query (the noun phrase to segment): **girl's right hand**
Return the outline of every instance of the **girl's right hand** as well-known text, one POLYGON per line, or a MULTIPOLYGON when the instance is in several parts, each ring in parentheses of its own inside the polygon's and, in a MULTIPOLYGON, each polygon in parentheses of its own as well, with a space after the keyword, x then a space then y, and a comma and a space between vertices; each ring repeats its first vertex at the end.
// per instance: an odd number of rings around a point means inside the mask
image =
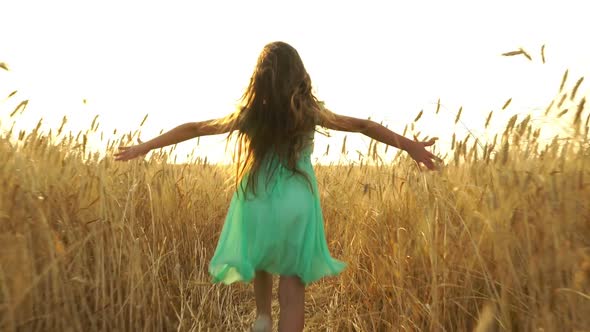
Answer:
POLYGON ((140 142, 140 144, 136 145, 123 147, 119 147, 119 152, 114 154, 116 161, 125 161, 136 158, 143 155, 147 154, 150 150, 145 144, 140 142))
POLYGON ((411 147, 406 150, 411 157, 419 164, 421 163, 425 165, 429 170, 435 170, 436 168, 434 161, 440 161, 440 159, 430 152, 424 148, 428 146, 432 146, 435 142, 437 138, 433 138, 428 141, 422 142, 414 141, 411 147))

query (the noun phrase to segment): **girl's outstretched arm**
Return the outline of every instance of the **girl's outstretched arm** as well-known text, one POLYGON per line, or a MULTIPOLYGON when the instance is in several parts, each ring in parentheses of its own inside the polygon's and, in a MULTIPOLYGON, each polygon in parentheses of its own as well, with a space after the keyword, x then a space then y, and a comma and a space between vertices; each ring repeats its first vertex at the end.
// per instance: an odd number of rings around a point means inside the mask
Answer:
POLYGON ((373 121, 345 116, 329 112, 324 118, 320 125, 329 129, 351 132, 359 132, 378 141, 403 150, 409 153, 412 158, 418 163, 422 163, 429 169, 436 169, 433 160, 441 160, 424 148, 433 145, 436 139, 436 137, 426 142, 420 142, 412 140, 400 135, 373 121))
POLYGON ((192 138, 203 136, 227 133, 231 127, 231 123, 223 123, 223 121, 215 120, 208 120, 208 121, 185 123, 153 139, 136 145, 124 147, 119 147, 119 152, 114 155, 116 160, 125 161, 147 154, 150 150, 176 144, 192 138))

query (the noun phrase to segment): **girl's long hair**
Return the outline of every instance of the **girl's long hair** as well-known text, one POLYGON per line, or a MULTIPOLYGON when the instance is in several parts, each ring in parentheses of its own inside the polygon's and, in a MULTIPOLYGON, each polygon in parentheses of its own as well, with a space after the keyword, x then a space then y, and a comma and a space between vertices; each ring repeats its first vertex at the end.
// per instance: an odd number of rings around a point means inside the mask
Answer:
MULTIPOLYGON (((310 78, 297 51, 285 42, 273 42, 264 47, 259 57, 248 86, 241 99, 241 105, 238 110, 224 120, 230 126, 230 134, 238 131, 234 159, 236 163, 236 188, 247 173, 246 189, 256 194, 256 183, 262 167, 268 167, 265 161, 273 153, 281 165, 294 173, 305 176, 309 182, 308 176, 296 167, 301 152, 310 142, 310 135, 315 129, 316 124, 321 124, 331 113, 325 110, 313 93, 310 78)), ((279 164, 274 163, 268 173, 268 181, 279 164)))

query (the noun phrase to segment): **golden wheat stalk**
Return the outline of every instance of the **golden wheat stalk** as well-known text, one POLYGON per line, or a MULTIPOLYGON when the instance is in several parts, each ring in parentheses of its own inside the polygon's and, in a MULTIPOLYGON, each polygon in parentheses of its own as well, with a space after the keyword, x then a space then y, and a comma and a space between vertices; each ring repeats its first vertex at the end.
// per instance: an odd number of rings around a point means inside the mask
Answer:
POLYGON ((586 98, 584 97, 580 102, 578 105, 575 116, 574 117, 573 124, 578 124, 581 120, 581 115, 583 111, 585 106, 586 98))
POLYGON ((567 95, 569 94, 565 93, 562 96, 562 97, 557 106, 557 108, 561 108, 561 107, 567 98, 567 95))
POLYGON ((438 114, 440 110, 441 105, 440 100, 440 98, 438 98, 436 110, 435 114, 438 114))
POLYGON ((555 101, 556 100, 552 100, 546 109, 544 114, 546 117, 549 113, 555 101))
POLYGON ((423 114, 423 110, 421 110, 416 117, 413 122, 417 122, 421 117, 423 114))
POLYGON ((562 79, 559 90, 560 94, 562 92, 568 77, 569 70, 567 68, 562 78, 562 79))
POLYGON ((509 132, 514 126, 517 120, 518 116, 519 115, 513 115, 509 120, 506 127, 506 132, 509 132))
POLYGON ((65 115, 62 119, 62 121, 60 127, 58 129, 58 135, 57 133, 58 137, 61 133, 64 127, 67 122, 67 118, 65 115))
POLYGON ((566 109, 562 111, 557 115, 557 118, 560 118, 564 115, 568 113, 569 109, 566 109))
POLYGON ((141 122, 139 126, 142 127, 146 121, 148 117, 149 114, 146 114, 141 122))
POLYGON ((28 104, 29 100, 23 100, 16 106, 14 110, 9 116, 9 117, 13 117, 20 109, 23 113, 28 104))
POLYGON ((484 128, 487 128, 490 122, 492 117, 493 111, 490 111, 490 112, 485 122, 484 128))
POLYGON ((510 104, 512 100, 512 98, 509 98, 504 104, 502 108, 502 110, 505 110, 510 104))
POLYGON ((578 90, 584 79, 584 77, 581 77, 576 83, 573 89, 572 88, 572 93, 569 99, 573 101, 576 95, 578 90))
POLYGON ((91 131, 96 131, 97 127, 95 128, 96 123, 97 125, 97 121, 99 116, 97 113, 93 119, 91 123, 90 130, 91 131))
POLYGON ((455 121, 454 123, 457 124, 459 120, 463 110, 463 107, 461 106, 456 116, 455 121))

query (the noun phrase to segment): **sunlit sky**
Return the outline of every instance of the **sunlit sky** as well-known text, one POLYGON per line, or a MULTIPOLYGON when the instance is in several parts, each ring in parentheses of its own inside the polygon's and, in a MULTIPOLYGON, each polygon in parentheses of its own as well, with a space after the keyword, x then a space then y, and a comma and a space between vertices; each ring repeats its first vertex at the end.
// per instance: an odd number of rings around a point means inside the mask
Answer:
MULTIPOLYGON (((122 131, 136 130, 145 115, 150 114, 143 128, 142 139, 150 139, 162 129, 167 130, 188 121, 198 121, 223 116, 233 110, 247 83, 259 52, 266 43, 277 40, 288 42, 298 50, 311 77, 318 97, 337 113, 383 121, 396 131, 401 131, 423 108, 425 115, 416 125, 416 131, 441 138, 441 146, 455 133, 468 128, 483 136, 483 124, 489 111, 498 110, 492 124, 500 126, 509 115, 544 108, 555 97, 564 71, 569 68, 569 86, 590 73, 590 46, 587 42, 588 18, 582 1, 208 1, 57 1, 3 1, 0 10, 0 61, 11 67, 9 72, 0 70, 0 119, 4 130, 11 125, 8 116, 21 99, 30 99, 29 107, 17 120, 17 126, 30 127, 42 116, 47 127, 58 127, 63 116, 68 115, 70 130, 88 129, 94 115, 99 115, 100 127, 108 137, 114 127, 122 131), (533 62, 522 56, 506 57, 500 55, 521 47, 531 54, 533 62), (454 125, 455 114, 461 105, 464 109, 461 124, 454 125), (505 101, 512 96, 513 100, 507 111, 500 110, 505 101), (436 102, 440 97, 442 112, 435 117, 436 102), (546 64, 542 64, 540 50, 545 43, 546 64), (12 90, 20 90, 13 98, 4 99, 12 90)), ((215 160, 222 160, 223 136, 200 140, 199 153, 215 160)), ((316 154, 321 155, 329 143, 334 154, 340 151, 341 135, 316 141, 316 154)), ((369 140, 354 134, 348 138, 352 148, 365 150, 369 140)), ((195 146, 195 142, 186 142, 178 150, 184 154, 195 146)), ((586 82, 579 92, 588 93, 586 82)))

